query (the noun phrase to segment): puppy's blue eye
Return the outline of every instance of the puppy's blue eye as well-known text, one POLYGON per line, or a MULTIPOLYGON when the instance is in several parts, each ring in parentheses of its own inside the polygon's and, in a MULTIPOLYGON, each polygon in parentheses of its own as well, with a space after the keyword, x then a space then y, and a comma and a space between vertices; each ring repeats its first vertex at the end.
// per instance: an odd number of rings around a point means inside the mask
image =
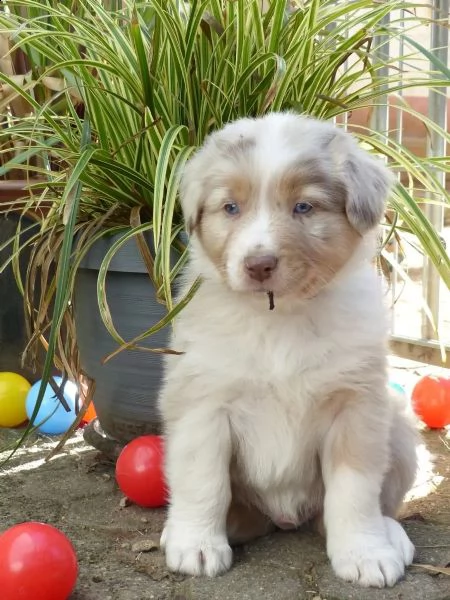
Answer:
POLYGON ((294 210, 293 209, 294 214, 305 214, 311 211, 313 207, 312 206, 312 205, 306 202, 300 202, 295 205, 294 210))
POLYGON ((225 212, 230 215, 235 215, 239 214, 240 210, 238 204, 233 202, 232 202, 224 204, 224 208, 225 212))

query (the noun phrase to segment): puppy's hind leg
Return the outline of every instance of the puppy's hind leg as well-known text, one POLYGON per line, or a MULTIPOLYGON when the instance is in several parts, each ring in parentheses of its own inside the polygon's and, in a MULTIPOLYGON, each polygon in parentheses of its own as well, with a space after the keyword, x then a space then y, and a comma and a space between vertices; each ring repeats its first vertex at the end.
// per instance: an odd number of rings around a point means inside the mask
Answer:
POLYGON ((241 545, 268 534, 276 530, 275 526, 271 519, 258 510, 255 506, 237 501, 233 500, 230 506, 227 517, 227 532, 229 543, 233 546, 241 545))
POLYGON ((414 426, 406 416, 400 412, 396 411, 393 422, 390 435, 391 463, 382 485, 381 498, 381 507, 385 520, 386 527, 389 540, 393 547, 407 558, 407 564, 412 562, 414 554, 414 548, 405 535, 403 529, 396 519, 405 495, 413 485, 417 469, 417 454, 416 449, 418 441, 418 433, 414 426))
POLYGON ((412 422, 406 415, 399 411, 395 411, 389 439, 391 454, 390 467, 384 478, 381 495, 381 506, 383 514, 389 517, 396 518, 402 505, 405 494, 409 491, 414 482, 417 470, 417 446, 419 442, 419 435, 412 422))

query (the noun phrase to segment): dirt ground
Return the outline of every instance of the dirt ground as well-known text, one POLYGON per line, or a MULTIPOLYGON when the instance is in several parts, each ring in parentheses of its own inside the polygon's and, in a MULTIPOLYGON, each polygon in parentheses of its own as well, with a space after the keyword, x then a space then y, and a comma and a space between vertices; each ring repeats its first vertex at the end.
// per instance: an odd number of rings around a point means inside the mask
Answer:
MULTIPOLYGON (((164 510, 149 510, 133 506, 121 507, 122 496, 115 482, 113 464, 102 455, 85 444, 80 431, 66 444, 64 452, 48 462, 44 460, 56 441, 41 437, 19 452, 0 472, 0 532, 21 521, 36 520, 49 523, 61 529, 72 540, 77 552, 80 570, 76 589, 70 600, 370 600, 450 600, 450 577, 431 568, 450 565, 450 431, 423 431, 423 444, 420 449, 420 474, 405 506, 403 523, 417 549, 415 562, 429 567, 415 566, 409 569, 405 579, 390 590, 366 590, 336 579, 326 558, 323 538, 306 529, 291 533, 278 533, 235 551, 235 564, 230 572, 216 579, 196 579, 168 574, 162 553, 157 547, 164 517, 164 510), (156 548, 149 552, 139 552, 133 545, 142 541, 155 543, 156 548)), ((0 449, 13 440, 18 434, 12 430, 0 430, 0 449)))

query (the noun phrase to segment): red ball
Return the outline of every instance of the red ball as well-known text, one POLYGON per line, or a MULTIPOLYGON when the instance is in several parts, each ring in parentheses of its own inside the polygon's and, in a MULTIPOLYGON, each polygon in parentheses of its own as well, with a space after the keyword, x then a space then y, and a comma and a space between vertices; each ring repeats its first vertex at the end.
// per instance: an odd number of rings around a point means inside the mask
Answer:
POLYGON ((450 379, 443 377, 430 375, 422 377, 415 386, 412 393, 412 404, 415 412, 426 425, 431 428, 441 428, 450 424, 450 379))
POLYGON ((2 600, 67 600, 75 586, 78 572, 77 558, 72 544, 64 534, 53 526, 36 522, 27 522, 13 526, 0 536, 0 596, 2 600))
POLYGON ((167 501, 167 490, 163 470, 163 441, 160 436, 149 435, 140 437, 132 441, 124 447, 116 463, 116 478, 121 491, 133 502, 141 506, 155 508, 165 505, 167 501))

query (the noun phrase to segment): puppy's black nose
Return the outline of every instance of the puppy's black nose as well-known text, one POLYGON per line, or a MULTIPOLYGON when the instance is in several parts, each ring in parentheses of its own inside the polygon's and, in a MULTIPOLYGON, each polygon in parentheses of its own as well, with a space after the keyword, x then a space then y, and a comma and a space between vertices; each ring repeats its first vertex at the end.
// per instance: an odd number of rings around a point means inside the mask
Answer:
POLYGON ((268 279, 276 268, 279 260, 274 256, 270 255, 264 256, 248 256, 244 261, 245 270, 251 278, 261 282, 268 279))

